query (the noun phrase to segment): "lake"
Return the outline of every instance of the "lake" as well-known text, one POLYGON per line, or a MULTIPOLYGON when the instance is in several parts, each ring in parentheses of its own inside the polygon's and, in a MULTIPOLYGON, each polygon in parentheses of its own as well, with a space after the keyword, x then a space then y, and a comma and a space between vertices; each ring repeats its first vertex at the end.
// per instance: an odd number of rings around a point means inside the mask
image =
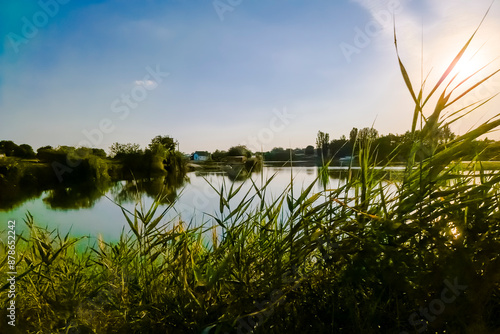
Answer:
MULTIPOLYGON (((225 173, 220 171, 210 172, 205 171, 189 172, 182 180, 167 180, 160 178, 132 181, 118 181, 106 185, 72 188, 53 189, 29 196, 24 200, 0 207, 0 221, 6 223, 14 218, 17 222, 17 233, 21 232, 25 226, 22 222, 28 211, 34 216, 35 223, 40 226, 47 226, 51 229, 57 228, 63 233, 70 231, 73 236, 87 235, 95 237, 101 234, 106 241, 118 240, 122 230, 128 231, 129 227, 119 205, 132 212, 141 201, 147 209, 158 193, 162 192, 165 196, 162 208, 166 208, 171 200, 176 202, 164 221, 172 220, 176 222, 181 219, 186 223, 198 225, 211 219, 210 214, 217 215, 219 208, 219 196, 213 188, 220 189, 223 184, 226 191, 233 183, 235 188, 241 185, 242 189, 230 202, 236 205, 248 190, 252 188, 252 181, 258 186, 275 174, 268 189, 268 196, 274 194, 276 198, 290 183, 291 176, 294 180, 294 190, 296 194, 314 182, 318 175, 318 167, 286 167, 264 166, 261 171, 251 174, 249 179, 239 181, 233 180, 225 173)), ((347 167, 330 167, 328 186, 334 188, 343 184, 348 172, 347 167)), ((322 182, 316 182, 312 192, 318 192, 324 189, 322 182)))

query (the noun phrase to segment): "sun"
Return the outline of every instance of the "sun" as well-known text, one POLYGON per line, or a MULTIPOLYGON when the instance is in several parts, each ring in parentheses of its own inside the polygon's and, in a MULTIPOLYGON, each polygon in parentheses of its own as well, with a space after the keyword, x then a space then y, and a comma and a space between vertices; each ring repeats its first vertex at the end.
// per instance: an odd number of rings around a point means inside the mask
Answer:
POLYGON ((454 80, 456 84, 466 80, 471 82, 478 81, 490 74, 491 69, 490 65, 493 59, 488 59, 486 55, 478 50, 477 52, 471 55, 464 54, 464 55, 458 62, 454 68, 451 73, 452 77, 457 76, 454 80))

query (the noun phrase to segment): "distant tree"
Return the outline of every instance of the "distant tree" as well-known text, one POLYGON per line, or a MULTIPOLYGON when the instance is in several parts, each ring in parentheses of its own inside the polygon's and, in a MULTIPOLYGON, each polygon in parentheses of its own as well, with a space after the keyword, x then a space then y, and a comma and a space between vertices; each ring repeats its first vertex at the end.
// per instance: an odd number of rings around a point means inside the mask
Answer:
POLYGON ((92 154, 99 157, 104 158, 106 158, 106 153, 103 149, 93 148, 92 149, 92 154))
POLYGON ((212 160, 215 161, 222 161, 228 154, 228 152, 224 151, 216 150, 216 151, 212 153, 212 160))
POLYGON ((294 160, 295 158, 295 152, 291 149, 285 149, 281 147, 275 147, 269 152, 264 153, 264 159, 267 161, 285 161, 294 160))
POLYGON ((305 155, 314 155, 314 146, 310 145, 308 145, 305 149, 305 155))
POLYGON ((349 142, 353 148, 358 135, 358 129, 355 127, 354 126, 350 132, 349 137, 349 142))
POLYGON ((162 136, 158 135, 152 139, 150 144, 149 145, 149 150, 150 148, 153 152, 158 151, 160 145, 168 151, 175 151, 177 143, 172 137, 168 136, 162 136))
POLYGON ((45 146, 37 149, 37 153, 36 156, 39 160, 44 161, 50 161, 56 152, 52 147, 53 146, 45 146))
POLYGON ((321 131, 318 131, 316 142, 316 144, 318 151, 318 156, 320 156, 324 159, 328 157, 329 143, 329 134, 321 131))
POLYGON ((84 147, 79 147, 74 150, 76 156, 80 159, 88 158, 93 155, 93 150, 92 148, 84 147))
POLYGON ((378 131, 372 127, 371 128, 367 127, 366 127, 362 129, 357 133, 358 139, 359 140, 371 140, 371 141, 375 140, 378 136, 378 131))
POLYGON ((22 158, 31 159, 36 157, 36 155, 31 146, 27 144, 22 144, 18 146, 18 147, 15 151, 15 155, 22 158))
POLYGON ((18 145, 11 141, 9 141, 3 140, 5 141, 0 141, 0 152, 2 152, 7 156, 12 156, 29 159, 31 158, 35 158, 36 156, 31 146, 27 144, 24 144, 18 145))
POLYGON ((4 153, 7 156, 14 156, 17 149, 18 150, 19 149, 17 145, 14 142, 10 141, 2 140, 4 141, 0 141, 0 151, 4 153))
POLYGON ((305 154, 305 149, 301 148, 296 148, 293 150, 294 154, 303 155, 305 154))
POLYGON ((56 151, 60 153, 64 153, 67 154, 75 152, 75 147, 63 145, 57 147, 56 151))
POLYGON ((395 156, 397 147, 402 144, 402 136, 395 135, 391 133, 387 135, 378 137, 375 142, 375 145, 377 152, 378 161, 385 163, 391 161, 401 161, 401 158, 399 156, 395 156))
POLYGON ((246 146, 242 145, 238 145, 238 146, 231 147, 228 151, 228 155, 231 156, 245 156, 249 159, 252 155, 251 151, 248 150, 246 146))
POLYGON ((140 148, 139 144, 131 144, 133 143, 122 144, 115 142, 110 148, 110 152, 112 157, 116 157, 122 155, 133 154, 142 153, 142 151, 140 148))
POLYGON ((351 155, 352 151, 352 149, 349 144, 349 141, 343 135, 343 139, 335 139, 330 142, 329 147, 330 153, 334 158, 338 158, 351 155))
POLYGON ((448 124, 445 125, 445 126, 439 129, 438 138, 438 142, 441 143, 447 143, 455 139, 456 135, 452 132, 448 124))

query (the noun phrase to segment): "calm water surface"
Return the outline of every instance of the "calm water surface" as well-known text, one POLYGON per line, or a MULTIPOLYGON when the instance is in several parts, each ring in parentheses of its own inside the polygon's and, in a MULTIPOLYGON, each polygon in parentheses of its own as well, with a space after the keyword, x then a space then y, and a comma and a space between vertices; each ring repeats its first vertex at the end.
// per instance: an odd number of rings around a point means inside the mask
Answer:
MULTIPOLYGON (((234 208, 253 184, 249 179, 242 181, 232 181, 224 172, 191 172, 182 180, 177 180, 173 185, 163 179, 156 179, 139 182, 131 181, 120 181, 107 186, 104 190, 94 189, 75 189, 49 190, 44 192, 39 196, 14 205, 14 207, 0 209, 0 226, 6 226, 8 220, 15 219, 18 223, 16 232, 20 233, 25 227, 23 221, 28 211, 34 216, 36 224, 58 229, 63 233, 70 231, 73 236, 89 235, 95 237, 100 234, 108 241, 117 240, 122 230, 129 231, 128 226, 119 205, 131 211, 140 201, 147 209, 156 195, 163 188, 167 195, 162 208, 167 206, 168 201, 176 200, 176 204, 166 220, 183 221, 197 225, 210 220, 209 214, 217 215, 219 208, 219 197, 210 184, 219 190, 223 184, 226 189, 234 183, 234 187, 243 186, 240 192, 232 201, 234 208)), ((318 174, 318 167, 263 167, 262 171, 251 175, 251 179, 258 185, 274 175, 267 194, 278 197, 289 184, 292 176, 294 179, 294 191, 298 193, 314 182, 318 174)), ((343 184, 347 171, 337 169, 331 171, 328 187, 336 187, 343 184)), ((316 181, 313 192, 323 191, 323 185, 316 181)))

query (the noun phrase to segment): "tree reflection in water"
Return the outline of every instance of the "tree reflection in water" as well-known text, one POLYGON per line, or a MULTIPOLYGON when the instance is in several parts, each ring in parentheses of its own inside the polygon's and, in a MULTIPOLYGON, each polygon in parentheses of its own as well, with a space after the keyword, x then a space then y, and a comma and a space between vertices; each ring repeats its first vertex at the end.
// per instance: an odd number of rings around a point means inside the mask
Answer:
POLYGON ((110 189, 110 196, 116 203, 121 204, 139 201, 144 194, 151 198, 161 197, 161 204, 171 203, 177 198, 179 189, 181 189, 190 179, 185 175, 177 175, 172 173, 165 176, 150 178, 143 178, 116 182, 110 189))

